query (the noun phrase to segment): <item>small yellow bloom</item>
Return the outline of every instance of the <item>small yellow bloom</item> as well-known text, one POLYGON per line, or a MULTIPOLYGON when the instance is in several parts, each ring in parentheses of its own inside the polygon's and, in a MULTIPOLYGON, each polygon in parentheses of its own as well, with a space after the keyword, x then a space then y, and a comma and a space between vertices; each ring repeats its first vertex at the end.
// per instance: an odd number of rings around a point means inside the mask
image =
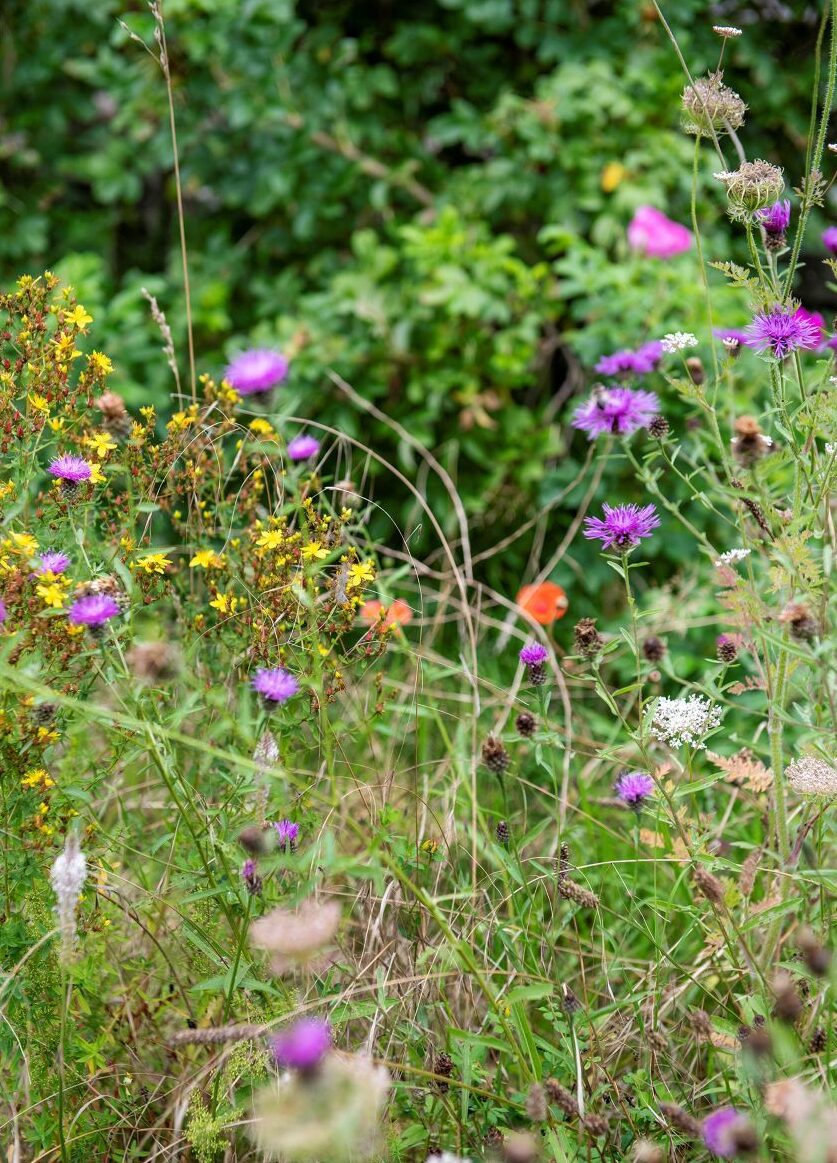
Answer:
POLYGON ((362 563, 355 563, 349 567, 346 588, 350 590, 361 586, 368 582, 374 581, 375 575, 375 569, 373 561, 367 561, 362 563))
POLYGON ((104 354, 98 351, 93 351, 89 358, 90 364, 99 372, 104 375, 110 374, 113 370, 113 365, 110 359, 104 354))
POLYGON ((15 491, 15 486, 14 482, 10 481, 4 483, 0 483, 0 501, 4 500, 13 495, 15 491))
POLYGON ((91 470, 90 483, 97 484, 104 483, 106 479, 99 465, 95 463, 91 463, 91 470))
POLYGON ((155 407, 146 405, 139 408, 140 413, 149 424, 153 423, 156 417, 155 407))
POLYGON ((224 565, 223 557, 210 549, 205 549, 197 552, 191 559, 189 563, 190 567, 209 568, 220 568, 224 565))
POLYGON ((266 420, 262 418, 255 418, 249 425, 249 429, 256 435, 268 438, 275 436, 275 431, 271 424, 266 420))
POLYGON ((281 547, 285 539, 284 533, 280 530, 270 530, 262 533, 256 541, 256 545, 261 548, 268 549, 275 549, 281 547))
POLYGON ((28 555, 32 555, 38 551, 38 542, 32 535, 25 533, 20 533, 12 532, 10 535, 10 547, 16 551, 28 555))
POLYGON ((62 608, 64 603, 65 593, 64 589, 58 584, 53 583, 48 585, 38 584, 36 587, 36 593, 42 600, 47 607, 58 609, 62 608))
POLYGON ((75 306, 73 310, 69 312, 64 312, 62 321, 76 327, 82 331, 86 329, 87 325, 93 321, 93 317, 89 315, 83 306, 79 304, 75 306))
POLYGON ((301 556, 305 561, 321 560, 327 557, 327 551, 319 541, 314 541, 302 547, 301 552, 301 556))
POLYGON ((214 599, 209 602, 210 606, 225 614, 235 612, 240 604, 238 598, 219 592, 214 599))
POLYGON ((28 397, 29 402, 34 410, 49 415, 50 407, 49 403, 45 397, 35 393, 31 393, 28 397))
POLYGON ((60 736, 56 730, 43 726, 38 726, 36 738, 39 744, 45 745, 47 743, 54 742, 58 740, 60 736))
POLYGON ((48 424, 51 430, 57 433, 63 431, 65 422, 64 418, 53 418, 48 420, 48 424))
POLYGON ((171 563, 170 559, 163 553, 148 553, 137 559, 134 563, 135 567, 142 570, 147 574, 154 574, 161 575, 165 573, 167 568, 171 563))
POLYGON ((110 451, 114 450, 118 447, 117 443, 109 433, 103 432, 97 432, 87 437, 85 442, 100 459, 105 459, 110 451))
POLYGON ((21 787, 30 788, 40 787, 47 789, 55 786, 54 782, 51 778, 46 770, 42 768, 32 769, 25 773, 21 780, 21 787))
POLYGON ((606 193, 612 192, 620 185, 627 175, 627 170, 620 162, 612 161, 603 168, 600 181, 602 190, 606 193))
POLYGON ((73 337, 68 335, 61 335, 55 342, 56 353, 59 362, 64 363, 80 357, 82 352, 75 348, 73 337))

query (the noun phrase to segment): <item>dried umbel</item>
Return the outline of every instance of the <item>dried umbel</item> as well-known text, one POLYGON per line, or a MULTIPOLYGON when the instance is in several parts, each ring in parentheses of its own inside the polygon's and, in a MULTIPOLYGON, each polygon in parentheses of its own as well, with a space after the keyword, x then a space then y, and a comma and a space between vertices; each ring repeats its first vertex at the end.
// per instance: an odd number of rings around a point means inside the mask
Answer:
POLYGON ((80 848, 78 837, 74 833, 70 833, 65 840, 64 850, 56 859, 51 869, 50 880, 56 899, 56 912, 61 941, 61 959, 67 961, 71 958, 74 950, 77 928, 76 915, 81 892, 87 876, 87 861, 80 848))
POLYGON ((275 1084, 261 1090, 255 1095, 253 1137, 260 1150, 271 1160, 282 1160, 288 1163, 313 1163, 327 1158, 330 1163, 355 1163, 373 1157, 378 1149, 379 1123, 389 1087, 389 1076, 386 1070, 361 1055, 345 1056, 332 1054, 327 1057, 314 1077, 296 1074, 284 1076, 275 1084))
POLYGON ((837 768, 815 756, 803 756, 790 764, 785 771, 785 776, 790 785, 798 794, 814 796, 837 796, 837 768))
POLYGON ((266 950, 271 956, 271 967, 275 973, 282 974, 298 966, 314 966, 325 958, 337 932, 341 915, 340 907, 334 900, 321 903, 307 899, 296 911, 278 908, 252 923, 250 927, 250 939, 253 946, 266 950))
POLYGON ((737 170, 717 172, 714 176, 726 186, 729 215, 735 221, 750 221, 756 211, 766 208, 780 199, 784 189, 784 177, 781 169, 763 160, 758 160, 751 162, 743 162, 737 170))
POLYGON ((682 98, 682 126, 685 132, 701 137, 712 138, 741 128, 747 107, 739 95, 723 83, 723 73, 715 72, 697 80, 685 89, 682 98))
POLYGON ((735 434, 731 441, 731 448, 734 459, 744 467, 750 467, 768 453, 773 447, 772 439, 764 435, 757 419, 748 415, 739 417, 735 422, 734 427, 735 434))

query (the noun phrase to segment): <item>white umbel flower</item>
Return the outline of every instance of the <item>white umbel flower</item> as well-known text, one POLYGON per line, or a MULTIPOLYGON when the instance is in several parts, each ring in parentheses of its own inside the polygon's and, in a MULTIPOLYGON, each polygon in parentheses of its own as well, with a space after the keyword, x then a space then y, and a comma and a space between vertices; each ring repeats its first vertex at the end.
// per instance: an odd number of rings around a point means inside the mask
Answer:
POLYGON ((713 32, 720 37, 724 39, 731 39, 740 37, 743 33, 741 29, 733 26, 727 26, 717 25, 713 27, 713 32))
POLYGON ((652 735, 658 740, 676 748, 687 745, 701 750, 705 745, 703 741, 708 733, 720 724, 723 710, 708 699, 692 693, 687 699, 673 699, 662 697, 658 699, 652 715, 651 728, 652 735))
POLYGON ((683 332, 667 333, 661 340, 661 346, 666 353, 673 354, 677 352, 698 346, 698 339, 694 334, 683 332))
POLYGON ((77 929, 76 916, 80 895, 87 876, 87 860, 80 848, 78 839, 74 832, 66 836, 64 850, 56 859, 51 869, 50 878, 51 884, 56 897, 56 911, 61 938, 61 956, 65 960, 71 957, 75 943, 77 929))
POLYGON ((815 756, 803 756, 790 764, 785 770, 785 775, 792 788, 798 793, 804 795, 833 797, 837 795, 837 768, 815 756))
POLYGON ((734 563, 745 559, 752 551, 748 548, 734 548, 723 553, 714 563, 715 567, 720 567, 724 565, 730 565, 734 563))

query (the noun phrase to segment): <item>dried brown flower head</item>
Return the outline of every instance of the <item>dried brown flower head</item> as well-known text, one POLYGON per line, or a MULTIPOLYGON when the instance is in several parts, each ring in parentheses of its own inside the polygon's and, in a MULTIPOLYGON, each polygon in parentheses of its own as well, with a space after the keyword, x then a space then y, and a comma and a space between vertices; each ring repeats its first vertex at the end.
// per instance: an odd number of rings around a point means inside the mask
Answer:
POLYGON ((747 107, 739 95, 723 83, 723 74, 716 71, 686 87, 682 96, 682 122, 684 131, 697 136, 710 138, 741 127, 747 107))
POLYGON ((482 747, 481 755, 483 763, 489 770, 498 775, 502 775, 508 768, 510 761, 508 752, 500 739, 491 733, 486 739, 482 747))
POLYGON ((731 757, 722 756, 713 752, 707 751, 707 756, 715 766, 726 773, 727 780, 737 786, 743 786, 756 793, 767 791, 773 784, 773 771, 769 769, 747 748, 743 748, 731 757))
POLYGON ((574 642, 577 653, 583 657, 588 658, 593 657, 600 652, 604 644, 604 640, 597 630, 595 620, 591 618, 583 618, 574 626, 574 642))
POLYGON ((278 908, 253 922, 250 927, 250 938, 253 946, 266 950, 271 956, 271 967, 275 973, 282 974, 298 966, 317 964, 325 955, 336 935, 341 916, 341 909, 336 901, 319 902, 311 899, 305 901, 295 910, 278 908))
POLYGON ((181 661, 179 653, 175 647, 167 642, 157 641, 135 643, 126 654, 126 661, 133 674, 142 681, 151 683, 170 680, 176 677, 180 669, 181 661))
POLYGON ((780 623, 788 626, 792 637, 800 641, 813 641, 817 635, 817 626, 809 608, 804 603, 792 602, 786 605, 777 618, 780 623))
POLYGON ((764 435, 757 419, 749 415, 745 415, 738 418, 733 425, 735 434, 731 442, 732 453, 736 461, 744 467, 750 467, 768 453, 773 447, 772 439, 764 435))

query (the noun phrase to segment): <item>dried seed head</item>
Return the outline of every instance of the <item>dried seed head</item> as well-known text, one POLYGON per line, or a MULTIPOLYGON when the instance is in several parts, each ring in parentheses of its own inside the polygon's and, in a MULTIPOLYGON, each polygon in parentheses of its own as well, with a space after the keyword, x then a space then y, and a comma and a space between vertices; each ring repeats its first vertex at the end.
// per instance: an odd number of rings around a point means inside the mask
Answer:
POLYGON ((817 625, 809 609, 804 603, 792 602, 787 604, 778 617, 779 622, 788 626, 791 636, 795 639, 801 641, 813 641, 817 636, 817 625))
POLYGON ((561 1004, 565 1013, 571 1016, 581 1010, 581 1003, 573 991, 563 982, 562 989, 563 994, 561 1004))
POLYGON ((498 775, 504 774, 510 764, 510 757, 501 740, 492 734, 488 736, 482 747, 482 761, 488 769, 498 775))
POLYGON ((689 376, 692 382, 698 386, 702 385, 705 381, 705 371, 704 366, 700 358, 696 356, 692 356, 685 359, 685 365, 689 376))
POLYGON ((574 642, 577 653, 583 657, 589 658, 594 656, 600 652, 604 644, 604 640, 597 630, 595 620, 591 618, 583 618, 574 626, 574 642))
POLYGON ((518 734, 525 738, 529 738, 534 735, 537 730, 537 721, 533 715, 528 711, 524 711, 519 714, 516 719, 515 724, 518 734))
POLYGON ((176 677, 180 668, 181 660, 177 649, 167 642, 159 641, 149 641, 135 643, 127 653, 126 660, 133 674, 141 681, 151 683, 169 681, 176 677))
POLYGON ((728 665, 734 663, 738 657, 738 645, 735 639, 731 636, 724 634, 717 636, 716 642, 717 658, 723 663, 728 665))
POLYGON ((764 435, 757 419, 749 415, 743 415, 734 422, 734 436, 731 441, 731 447, 733 455, 737 462, 744 467, 750 467, 768 453, 773 447, 772 439, 764 435))
MULTIPOLYGON (((450 1055, 445 1052, 440 1052, 435 1055, 432 1065, 432 1073, 442 1076, 442 1078, 449 1078, 453 1075, 454 1063, 450 1055)), ((448 1090, 448 1083, 437 1079, 432 1083, 440 1093, 446 1093, 448 1090)))
POLYGON ((697 136, 710 138, 741 127, 747 107, 739 95, 733 90, 723 84, 723 74, 717 71, 697 80, 685 89, 682 98, 682 123, 684 131, 697 136))
POLYGON ((342 911, 337 901, 326 901, 322 903, 310 899, 303 902, 296 911, 278 908, 253 922, 250 927, 250 938, 253 945, 271 953, 271 967, 275 973, 281 974, 298 965, 315 963, 326 954, 336 935, 342 911))
POLYGON ((584 1118, 582 1122, 583 1129, 588 1136, 592 1138, 600 1138, 607 1135, 609 1127, 608 1119, 604 1115, 593 1113, 589 1113, 584 1118))
POLYGON ((829 970, 831 961, 831 950, 820 943, 813 931, 805 926, 797 935, 797 945, 803 956, 806 965, 812 974, 816 976, 826 976, 829 970))
POLYGON ((717 906, 723 905, 724 889, 720 880, 702 866, 698 865, 693 868, 693 877, 697 888, 705 898, 717 906))
POLYGON ((568 1119, 573 1119, 579 1116, 579 1109, 577 1101, 571 1092, 556 1080, 550 1079, 545 1082, 544 1087, 550 1103, 558 1107, 568 1119))
POLYGON ((639 1140, 634 1144, 633 1151, 633 1163, 666 1163, 666 1152, 662 1147, 648 1140, 639 1140))
POLYGON ((774 999, 773 1016, 784 1022, 792 1025, 798 1020, 803 1008, 803 1003, 792 977, 786 971, 780 971, 774 977, 771 983, 774 999))
POLYGON ((238 836, 238 842, 247 853, 252 856, 259 856, 268 852, 275 833, 256 826, 248 826, 241 830, 238 836))
POLYGON ((565 879, 568 874, 570 867, 570 852, 569 845, 564 841, 560 846, 558 869, 558 879, 559 883, 565 879))
POLYGON ((820 1026, 814 1029, 809 1042, 809 1051, 814 1054, 818 1054, 825 1050, 827 1043, 827 1034, 824 1027, 820 1026))
POLYGON ((760 847, 755 849, 750 853, 742 864, 739 879, 739 888, 742 894, 747 898, 752 892, 755 881, 755 877, 757 873, 763 851, 760 847))
POLYGON ((131 418, 127 411, 124 400, 116 392, 107 391, 95 402, 96 406, 102 414, 102 428, 116 439, 125 439, 130 435, 132 428, 131 418))
POLYGON ((48 725, 54 721, 58 713, 59 708, 57 703, 45 702, 35 705, 31 710, 31 716, 36 725, 43 726, 48 725))
POLYGON ((700 1139, 702 1135, 701 1123, 676 1103, 662 1102, 660 1106, 660 1111, 668 1123, 687 1137, 694 1139, 700 1139))
POLYGON ((726 186, 730 218, 736 221, 749 221, 757 210, 766 208, 780 199, 784 189, 784 177, 781 169, 761 159, 750 162, 743 162, 737 170, 720 172, 713 175, 726 186))
POLYGON ((645 658, 652 663, 658 663, 665 657, 666 651, 666 645, 664 641, 658 637, 654 636, 650 636, 643 641, 642 646, 642 651, 645 658))
POLYGON ((502 1150, 504 1142, 504 1136, 501 1130, 495 1126, 489 1128, 484 1137, 484 1141, 487 1151, 491 1153, 495 1153, 502 1150))
POLYGON ((689 1021, 694 1032, 700 1040, 707 1041, 712 1037, 712 1025, 708 1014, 703 1009, 695 1009, 690 1012, 689 1017, 689 1021))
POLYGON ((566 877, 558 881, 558 892, 564 898, 584 908, 597 908, 600 902, 597 895, 566 877))
POLYGON ((545 1122, 548 1116, 548 1109, 546 1095, 544 1087, 538 1083, 532 1083, 529 1089, 526 1102, 526 1110, 528 1118, 533 1122, 538 1123, 545 1122))
POLYGON ((538 1141, 533 1135, 523 1132, 515 1132, 505 1139, 503 1147, 503 1155, 504 1163, 534 1163, 538 1156, 538 1141))

